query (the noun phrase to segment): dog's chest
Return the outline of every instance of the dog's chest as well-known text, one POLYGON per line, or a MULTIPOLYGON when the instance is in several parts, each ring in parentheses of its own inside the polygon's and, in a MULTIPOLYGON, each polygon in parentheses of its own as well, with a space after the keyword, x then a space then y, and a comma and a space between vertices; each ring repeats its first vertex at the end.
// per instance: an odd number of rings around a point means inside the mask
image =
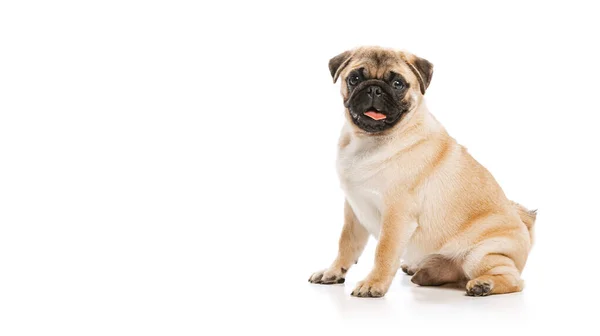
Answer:
POLYGON ((377 239, 381 229, 381 217, 386 187, 390 184, 386 182, 387 169, 385 161, 386 154, 378 150, 362 146, 358 143, 351 143, 338 151, 337 168, 341 186, 345 194, 346 199, 352 208, 359 222, 377 239))

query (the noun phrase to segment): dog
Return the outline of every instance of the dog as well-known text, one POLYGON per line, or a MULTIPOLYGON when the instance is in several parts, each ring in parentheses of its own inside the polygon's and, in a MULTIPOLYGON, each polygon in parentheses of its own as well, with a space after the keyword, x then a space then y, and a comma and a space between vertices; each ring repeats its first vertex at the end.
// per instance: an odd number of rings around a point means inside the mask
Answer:
POLYGON ((337 171, 345 195, 344 220, 337 257, 329 268, 312 274, 308 281, 317 284, 344 284, 346 274, 353 264, 357 263, 370 235, 378 239, 374 267, 364 280, 359 282, 351 295, 358 297, 381 297, 386 294, 398 269, 412 276, 411 282, 423 286, 455 284, 466 287, 467 296, 482 296, 518 292, 523 289, 521 274, 531 248, 536 212, 509 200, 491 174, 448 134, 444 128, 428 110, 423 97, 432 79, 433 65, 428 61, 407 52, 377 47, 362 47, 338 54, 329 61, 329 69, 334 83, 341 78, 341 89, 345 110, 345 121, 338 144, 337 171))

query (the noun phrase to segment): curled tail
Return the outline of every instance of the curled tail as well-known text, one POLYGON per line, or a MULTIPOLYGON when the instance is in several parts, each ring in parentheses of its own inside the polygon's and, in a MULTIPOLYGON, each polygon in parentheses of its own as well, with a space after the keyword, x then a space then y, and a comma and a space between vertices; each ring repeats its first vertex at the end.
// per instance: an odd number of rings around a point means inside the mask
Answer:
POLYGON ((530 236, 531 242, 533 243, 534 230, 534 226, 537 214, 537 210, 529 210, 522 205, 513 201, 510 201, 524 224, 528 229, 530 236))

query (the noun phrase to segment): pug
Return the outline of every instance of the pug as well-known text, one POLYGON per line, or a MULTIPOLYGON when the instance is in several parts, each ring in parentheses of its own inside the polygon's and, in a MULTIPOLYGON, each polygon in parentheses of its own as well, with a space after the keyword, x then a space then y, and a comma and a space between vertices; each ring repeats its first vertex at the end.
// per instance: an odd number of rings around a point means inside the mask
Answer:
POLYGON ((413 283, 423 286, 458 284, 465 287, 468 296, 482 296, 518 292, 524 288, 521 274, 531 248, 536 212, 509 200, 491 174, 468 153, 467 149, 456 142, 429 111, 423 97, 432 79, 433 66, 429 61, 406 52, 378 47, 362 47, 338 54, 329 61, 329 69, 334 83, 341 78, 341 93, 345 110, 345 121, 338 144, 337 171, 345 195, 344 220, 337 257, 329 268, 312 274, 308 281, 317 284, 342 284, 351 266, 357 262, 371 234, 377 241, 374 266, 364 280, 358 283, 351 295, 358 297, 381 297, 386 294, 399 268, 411 277, 413 283))

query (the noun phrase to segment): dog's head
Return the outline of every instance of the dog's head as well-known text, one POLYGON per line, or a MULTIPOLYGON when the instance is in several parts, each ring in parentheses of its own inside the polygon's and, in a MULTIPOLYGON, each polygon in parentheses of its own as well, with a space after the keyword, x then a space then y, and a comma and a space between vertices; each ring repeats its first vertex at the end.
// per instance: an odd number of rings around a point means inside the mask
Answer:
POLYGON ((329 68, 335 84, 339 77, 342 81, 342 94, 346 111, 346 116, 358 130, 371 134, 381 134, 395 126, 420 103, 425 92, 430 83, 433 71, 433 65, 426 60, 405 52, 377 47, 362 47, 357 49, 344 52, 336 56, 329 61, 329 68))

